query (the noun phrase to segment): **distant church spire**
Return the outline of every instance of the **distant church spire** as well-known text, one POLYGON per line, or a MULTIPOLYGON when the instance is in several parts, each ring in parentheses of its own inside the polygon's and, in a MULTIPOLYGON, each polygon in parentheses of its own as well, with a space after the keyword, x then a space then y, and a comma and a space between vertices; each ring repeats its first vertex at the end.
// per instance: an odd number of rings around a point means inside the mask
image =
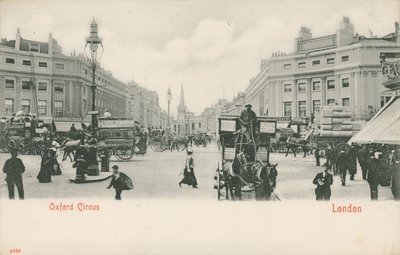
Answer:
POLYGON ((181 85, 181 88, 180 101, 179 105, 181 106, 185 106, 184 94, 183 85, 181 85))
POLYGON ((180 102, 178 106, 178 114, 185 114, 187 109, 185 103, 184 99, 184 95, 183 84, 181 87, 180 102))

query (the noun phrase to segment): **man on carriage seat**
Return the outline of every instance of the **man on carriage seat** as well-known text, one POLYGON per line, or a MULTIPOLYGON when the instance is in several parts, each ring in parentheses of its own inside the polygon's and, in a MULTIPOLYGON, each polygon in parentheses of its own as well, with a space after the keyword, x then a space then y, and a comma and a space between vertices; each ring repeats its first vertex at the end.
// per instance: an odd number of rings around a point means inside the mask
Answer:
POLYGON ((252 106, 251 104, 248 104, 244 106, 246 109, 242 111, 239 117, 239 120, 241 124, 242 134, 246 137, 246 141, 250 143, 253 141, 253 137, 255 136, 255 130, 257 118, 255 112, 251 110, 252 106))

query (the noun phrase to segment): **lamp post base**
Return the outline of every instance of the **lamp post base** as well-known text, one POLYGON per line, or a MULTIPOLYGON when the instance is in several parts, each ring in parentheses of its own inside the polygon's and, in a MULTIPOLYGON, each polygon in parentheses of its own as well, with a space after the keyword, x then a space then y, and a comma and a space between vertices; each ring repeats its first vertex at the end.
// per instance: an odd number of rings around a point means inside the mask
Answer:
POLYGON ((97 146, 95 145, 90 145, 88 149, 87 156, 88 156, 87 165, 87 175, 91 176, 95 176, 99 175, 99 169, 97 159, 97 146))

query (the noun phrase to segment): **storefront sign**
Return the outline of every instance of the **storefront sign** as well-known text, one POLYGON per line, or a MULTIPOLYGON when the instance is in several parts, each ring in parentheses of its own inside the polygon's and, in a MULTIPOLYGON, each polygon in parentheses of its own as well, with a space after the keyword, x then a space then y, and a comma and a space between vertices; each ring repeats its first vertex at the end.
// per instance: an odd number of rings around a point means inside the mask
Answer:
POLYGON ((135 121, 133 120, 99 120, 99 125, 98 123, 99 128, 134 128, 135 126, 135 121))
POLYGON ((276 132, 276 122, 260 122, 260 133, 267 134, 275 134, 276 132))

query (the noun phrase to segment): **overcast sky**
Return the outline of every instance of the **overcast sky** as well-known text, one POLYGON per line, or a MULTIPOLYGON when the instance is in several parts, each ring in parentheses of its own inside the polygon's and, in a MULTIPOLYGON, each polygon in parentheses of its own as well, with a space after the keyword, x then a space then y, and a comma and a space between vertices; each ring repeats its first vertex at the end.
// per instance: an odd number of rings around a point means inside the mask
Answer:
POLYGON ((261 58, 269 58, 272 52, 278 50, 289 53, 293 51, 294 40, 301 26, 309 27, 314 37, 336 33, 343 16, 348 16, 359 34, 370 36, 369 30, 380 37, 394 31, 394 22, 400 19, 400 1, 326 1, 322 0, 308 1, 199 1, 42 1, 0 0, 0 38, 15 39, 16 28, 20 28, 22 37, 31 40, 47 41, 50 31, 63 49, 63 53, 68 55, 74 50, 82 53, 85 43, 84 39, 89 33, 89 26, 93 16, 99 24, 99 35, 103 37, 104 55, 100 62, 104 68, 111 71, 115 77, 124 82, 133 79, 140 84, 159 93, 161 107, 166 109, 166 91, 169 86, 173 94, 172 110, 176 113, 176 106, 179 102, 180 86, 184 86, 186 102, 190 111, 198 113, 224 96, 229 100, 240 91, 244 91, 249 83, 249 79, 257 74, 261 58))

